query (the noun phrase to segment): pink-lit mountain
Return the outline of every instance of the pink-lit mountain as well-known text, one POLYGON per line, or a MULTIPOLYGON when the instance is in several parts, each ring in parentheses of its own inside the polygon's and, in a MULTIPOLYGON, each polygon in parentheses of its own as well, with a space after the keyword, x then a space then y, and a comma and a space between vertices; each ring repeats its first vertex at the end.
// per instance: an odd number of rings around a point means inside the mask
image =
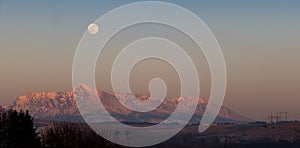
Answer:
MULTIPOLYGON (((38 92, 30 93, 26 95, 20 96, 11 104, 6 107, 7 108, 18 110, 29 110, 30 114, 36 119, 40 120, 61 121, 78 121, 82 122, 83 120, 77 107, 73 91, 67 92, 38 92)), ((99 97, 104 105, 107 111, 114 117, 118 120, 124 122, 142 122, 157 123, 167 118, 175 109, 180 99, 165 100, 159 107, 152 111, 144 113, 132 111, 121 105, 116 98, 114 93, 108 93, 97 89, 99 97)), ((248 122, 252 120, 246 118, 231 110, 223 106, 220 111, 217 118, 216 118, 215 122, 248 122)), ((192 119, 191 118, 191 123, 199 123, 207 105, 207 100, 200 98, 198 104, 197 108, 192 119)), ((131 95, 124 93, 117 93, 123 102, 130 101, 128 100, 133 99, 131 95)), ((144 95, 134 95, 140 99, 146 99, 150 96, 144 95)))

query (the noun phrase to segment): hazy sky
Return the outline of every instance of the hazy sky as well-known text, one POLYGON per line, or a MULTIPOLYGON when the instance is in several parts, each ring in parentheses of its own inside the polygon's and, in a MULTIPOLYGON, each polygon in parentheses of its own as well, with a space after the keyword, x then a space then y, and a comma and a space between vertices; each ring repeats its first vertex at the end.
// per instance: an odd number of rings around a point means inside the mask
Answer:
MULTIPOLYGON (((262 1, 211 1, 207 2, 193 1, 186 2, 178 1, 171 2, 189 9, 203 19, 215 35, 222 49, 227 66, 228 78, 228 86, 224 104, 228 107, 247 117, 263 120, 272 112, 288 111, 291 118, 300 120, 300 95, 299 91, 300 85, 300 8, 300 1, 262 1)), ((117 7, 135 1, 121 1, 117 0, 103 1, 69 1, 57 2, 9 0, 0 0, 0 85, 0 104, 6 104, 12 102, 17 96, 36 91, 68 91, 72 89, 72 66, 73 58, 78 43, 87 26, 107 11, 117 7)), ((161 71, 161 76, 166 78, 170 86, 178 86, 178 79, 177 75, 166 76, 172 71, 166 64, 156 60, 143 62, 152 68, 144 69, 145 66, 137 65, 132 75, 133 90, 144 92, 148 85, 146 82, 153 76, 157 76, 161 71), (141 76, 142 72, 151 74, 141 76)), ((101 89, 109 90, 109 81, 101 71, 101 66, 106 66, 99 60, 97 67, 97 84, 101 89)), ((204 74, 204 89, 202 96, 208 97, 209 83, 204 74)), ((113 51, 106 49, 107 53, 113 55, 113 51)), ((202 60, 200 54, 195 60, 202 60)), ((179 88, 170 88, 174 91, 179 88)), ((197 71, 202 71, 201 66, 197 71)))

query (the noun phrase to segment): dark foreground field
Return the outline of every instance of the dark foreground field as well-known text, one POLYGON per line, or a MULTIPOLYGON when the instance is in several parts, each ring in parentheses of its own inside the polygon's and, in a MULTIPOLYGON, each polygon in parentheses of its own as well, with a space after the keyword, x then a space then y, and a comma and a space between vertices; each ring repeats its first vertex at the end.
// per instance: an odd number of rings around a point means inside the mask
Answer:
MULTIPOLYGON (((279 147, 300 148, 300 122, 293 121, 295 122, 284 122, 269 124, 263 122, 259 122, 244 124, 213 124, 205 132, 201 133, 198 132, 198 125, 189 125, 176 135, 167 141, 150 147, 180 147, 184 148, 201 147, 239 147, 244 148, 251 147, 279 147)), ((27 111, 25 112, 19 112, 10 110, 2 113, 0 120, 0 148, 41 148, 75 148, 112 147, 122 147, 106 140, 97 134, 85 123, 65 122, 34 121, 27 111)), ((163 132, 169 129, 172 129, 179 125, 172 124, 156 130, 154 133, 163 132)), ((114 130, 103 133, 108 136, 118 138, 120 132, 114 130)), ((147 123, 124 123, 133 126, 150 126, 153 124, 147 123)), ((111 123, 106 123, 104 124, 99 124, 100 128, 106 126, 117 127, 111 123)), ((129 138, 127 142, 131 142, 129 138)), ((157 137, 157 134, 152 135, 157 137)), ((131 133, 129 132, 129 137, 131 133)))
MULTIPOLYGON (((239 124, 218 124, 213 125, 206 131, 202 133, 198 133, 198 125, 190 125, 185 127, 182 131, 172 138, 167 141, 157 145, 151 147, 204 147, 239 147, 243 148, 252 147, 293 147, 297 148, 300 147, 300 122, 286 122, 284 123, 269 124, 263 123, 239 124)), ((92 147, 121 147, 121 146, 113 144, 99 137, 91 140, 102 140, 98 144, 92 145, 92 147)), ((63 124, 59 123, 55 126, 61 126, 63 125, 66 129, 65 133, 69 133, 68 129, 69 130, 76 129, 77 126, 71 125, 71 127, 65 126, 71 123, 65 123, 63 124)), ((83 123, 80 128, 84 129, 84 133, 92 133, 88 127, 83 123)), ((60 139, 64 139, 64 135, 60 135, 60 139)), ((76 145, 76 140, 74 139, 72 144, 76 145)), ((151 126, 149 125, 133 125, 136 126, 151 126)), ((76 130, 79 135, 80 131, 76 130)), ((90 137, 95 137, 94 133, 92 136, 90 137)), ((79 138, 78 141, 82 141, 79 138)))
POLYGON ((208 130, 203 133, 197 133, 198 126, 188 126, 182 131, 170 140, 156 146, 157 147, 171 146, 178 147, 234 147, 291 147, 300 148, 300 122, 286 122, 284 123, 268 124, 260 123, 246 124, 236 125, 232 124, 228 125, 217 125, 211 126, 208 130))

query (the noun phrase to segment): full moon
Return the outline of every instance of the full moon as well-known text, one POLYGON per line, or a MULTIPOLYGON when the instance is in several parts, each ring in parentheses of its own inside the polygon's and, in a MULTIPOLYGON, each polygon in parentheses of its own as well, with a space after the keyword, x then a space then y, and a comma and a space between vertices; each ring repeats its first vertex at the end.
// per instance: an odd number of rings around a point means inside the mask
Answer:
POLYGON ((99 30, 99 28, 97 24, 91 23, 93 24, 89 24, 88 27, 88 32, 93 35, 97 34, 99 30))

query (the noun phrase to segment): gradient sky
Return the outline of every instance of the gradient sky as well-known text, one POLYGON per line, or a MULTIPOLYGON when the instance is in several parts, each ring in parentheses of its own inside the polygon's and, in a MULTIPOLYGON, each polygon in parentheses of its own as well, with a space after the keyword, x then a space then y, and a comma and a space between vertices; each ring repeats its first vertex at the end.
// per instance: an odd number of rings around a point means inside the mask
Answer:
MULTIPOLYGON (((207 2, 195 1, 184 2, 177 0, 171 2, 182 6, 192 11, 205 21, 215 35, 222 49, 227 66, 228 78, 228 86, 224 104, 228 107, 247 117, 266 121, 268 116, 271 112, 288 111, 291 119, 300 119, 300 95, 299 91, 300 85, 300 16, 300 1, 259 1, 211 1, 207 2)), ((26 0, 0 0, 0 92, 0 104, 6 104, 12 102, 17 96, 36 91, 68 91, 72 89, 72 66, 73 58, 78 43, 87 26, 103 14, 111 9, 136 1, 121 1, 117 0, 103 1, 83 1, 77 2, 73 1, 51 2, 26 0)), ((139 85, 143 90, 136 90, 143 92, 148 85, 143 82, 152 76, 138 77, 138 70, 143 71, 143 66, 136 65, 136 73, 131 73, 135 78, 133 89, 139 85)), ((102 89, 109 91, 108 82, 97 68, 97 85, 102 89)), ((152 61, 154 74, 157 69, 165 69, 163 64, 158 61, 152 61), (154 63, 162 67, 157 68, 154 63)), ((176 75, 169 77, 168 83, 177 83, 176 75)), ((209 89, 204 88, 203 97, 208 97, 209 89)), ((203 83, 209 85, 208 81, 203 83)))

